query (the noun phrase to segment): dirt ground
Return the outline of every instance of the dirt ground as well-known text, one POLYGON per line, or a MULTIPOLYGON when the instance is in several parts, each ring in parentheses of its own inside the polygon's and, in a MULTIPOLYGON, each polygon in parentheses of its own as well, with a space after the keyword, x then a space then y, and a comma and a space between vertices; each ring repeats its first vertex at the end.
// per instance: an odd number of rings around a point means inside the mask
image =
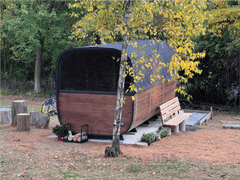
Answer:
MULTIPOLYGON (((226 121, 239 121, 237 117, 231 116, 216 115, 209 121, 201 126, 197 126, 196 130, 192 132, 185 132, 173 133, 171 135, 156 141, 149 146, 145 147, 134 145, 121 145, 121 151, 123 152, 123 156, 128 156, 137 157, 145 159, 160 159, 166 157, 174 157, 183 159, 202 160, 214 164, 240 164, 240 129, 223 129, 222 124, 226 121)), ((106 146, 112 145, 108 143, 90 142, 82 144, 57 141, 57 138, 49 138, 48 136, 55 135, 52 133, 52 129, 58 122, 57 117, 51 117, 49 129, 38 129, 32 126, 30 132, 17 132, 16 128, 9 125, 1 125, 1 148, 3 153, 11 151, 11 149, 19 149, 23 151, 35 151, 40 156, 47 159, 61 158, 62 157, 68 158, 69 161, 73 161, 76 154, 79 154, 104 157, 104 151, 106 146), (69 152, 67 156, 65 152, 69 152)), ((37 99, 27 98, 28 105, 40 105, 46 99, 40 98, 37 99)), ((14 100, 23 99, 23 97, 6 96, 2 96, 2 104, 11 102, 14 100)))

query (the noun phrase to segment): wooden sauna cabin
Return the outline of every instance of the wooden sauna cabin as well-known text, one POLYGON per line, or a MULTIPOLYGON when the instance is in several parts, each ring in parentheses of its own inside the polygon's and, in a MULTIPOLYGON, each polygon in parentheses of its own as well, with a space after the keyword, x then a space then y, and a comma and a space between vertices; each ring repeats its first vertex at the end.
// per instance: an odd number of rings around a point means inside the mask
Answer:
MULTIPOLYGON (((118 82, 120 61, 115 61, 121 57, 122 42, 103 45, 99 45, 75 48, 69 49, 61 53, 57 61, 56 72, 56 90, 58 117, 61 124, 72 123, 72 132, 80 132, 81 126, 85 123, 89 125, 89 138, 112 138, 113 128, 117 94, 117 86, 118 82)), ((124 93, 125 103, 123 105, 122 116, 121 135, 131 130, 158 113, 159 113, 158 106, 175 97, 175 82, 167 82, 171 78, 165 67, 158 72, 157 67, 160 60, 166 63, 170 62, 173 53, 170 47, 164 42, 151 44, 149 40, 138 40, 136 44, 141 45, 146 44, 145 49, 145 53, 146 59, 155 58, 152 49, 159 50, 160 58, 154 59, 153 68, 147 68, 142 71, 144 78, 142 82, 134 83, 137 88, 144 88, 136 93, 124 93), (157 75, 159 73, 165 77, 165 83, 158 80, 153 83, 150 80, 150 75, 157 75), (136 100, 131 99, 134 94, 136 100)), ((130 46, 128 48, 128 61, 135 70, 136 64, 142 55, 142 52, 130 46), (134 50, 138 56, 134 58, 130 56, 134 50)), ((130 83, 134 81, 132 77, 127 76, 125 83, 125 90, 128 88, 130 83)))

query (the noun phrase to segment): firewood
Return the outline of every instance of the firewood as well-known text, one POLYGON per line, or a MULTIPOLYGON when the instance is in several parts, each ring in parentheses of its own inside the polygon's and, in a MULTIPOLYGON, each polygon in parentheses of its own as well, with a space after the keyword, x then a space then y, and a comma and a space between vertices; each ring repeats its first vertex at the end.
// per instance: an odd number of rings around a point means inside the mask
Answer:
POLYGON ((87 139, 87 136, 82 136, 82 140, 83 140, 87 139))
POLYGON ((77 140, 79 136, 79 134, 77 134, 73 137, 73 141, 77 141, 77 140))
POLYGON ((81 141, 81 137, 78 137, 77 141, 78 140, 79 143, 81 141))
POLYGON ((68 138, 68 141, 72 141, 73 139, 72 135, 71 137, 70 135, 68 138))

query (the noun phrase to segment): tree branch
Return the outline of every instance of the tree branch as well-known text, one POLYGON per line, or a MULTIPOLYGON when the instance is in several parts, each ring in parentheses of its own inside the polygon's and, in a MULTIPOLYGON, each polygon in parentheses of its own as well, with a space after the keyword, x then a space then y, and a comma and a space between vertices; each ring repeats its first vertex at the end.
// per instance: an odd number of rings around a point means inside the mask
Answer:
POLYGON ((65 4, 65 2, 61 2, 61 4, 56 8, 55 13, 57 14, 63 4, 65 4))
MULTIPOLYGON (((63 4, 65 4, 65 2, 61 2, 57 8, 56 9, 55 11, 56 15, 58 11, 59 12, 61 7, 62 7, 63 4)), ((49 14, 52 12, 53 7, 55 4, 55 0, 54 0, 51 2, 51 6, 49 10, 49 14), (51 9, 51 12, 50 11, 51 9)), ((51 25, 53 22, 53 20, 51 20, 49 24, 51 25)))
POLYGON ((54 1, 51 2, 51 7, 49 9, 49 14, 51 14, 52 10, 55 5, 56 2, 54 1))

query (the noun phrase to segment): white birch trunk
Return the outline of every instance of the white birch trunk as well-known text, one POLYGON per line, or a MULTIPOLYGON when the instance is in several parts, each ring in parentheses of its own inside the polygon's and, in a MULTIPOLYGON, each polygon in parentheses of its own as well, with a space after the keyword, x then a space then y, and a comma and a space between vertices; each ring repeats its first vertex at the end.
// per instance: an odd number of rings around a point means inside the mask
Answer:
POLYGON ((120 149, 119 141, 120 137, 120 124, 122 112, 123 101, 124 91, 125 77, 122 76, 126 73, 126 68, 125 66, 121 67, 127 62, 127 57, 128 39, 128 24, 130 13, 130 6, 131 8, 130 0, 127 1, 125 1, 125 18, 124 20, 127 30, 123 37, 123 41, 121 57, 119 74, 119 78, 117 90, 117 97, 115 115, 113 129, 113 137, 112 150, 115 149, 115 155, 117 156, 121 154, 122 153, 120 149))

